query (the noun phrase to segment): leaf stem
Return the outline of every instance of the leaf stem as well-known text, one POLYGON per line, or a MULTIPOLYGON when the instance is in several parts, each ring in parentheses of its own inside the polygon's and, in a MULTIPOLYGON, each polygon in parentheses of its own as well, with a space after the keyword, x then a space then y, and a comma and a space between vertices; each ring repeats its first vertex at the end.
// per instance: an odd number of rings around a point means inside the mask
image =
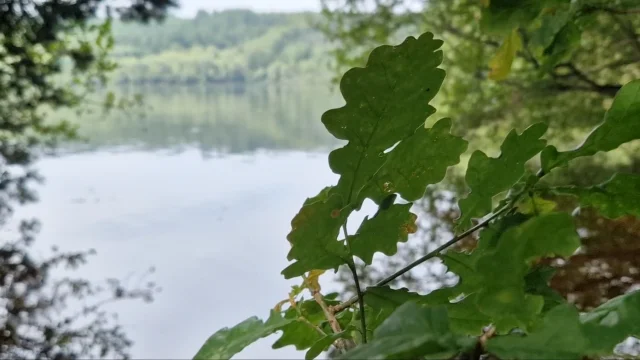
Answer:
MULTIPOLYGON (((343 331, 342 330, 336 317, 335 316, 335 312, 328 306, 326 304, 321 294, 317 291, 313 291, 312 294, 317 304, 319 304, 325 315, 333 332, 337 334, 343 331)), ((337 339, 335 344, 343 353, 352 347, 350 343, 344 339, 337 339)))
MULTIPOLYGON (((360 318, 361 322, 362 332, 362 337, 363 343, 367 344, 367 331, 365 315, 364 302, 364 293, 360 286, 359 279, 353 258, 353 256, 347 264, 351 272, 354 279, 357 294, 357 298, 359 305, 360 318)), ((344 234, 346 243, 348 247, 349 253, 351 253, 351 249, 350 244, 349 237, 346 226, 346 221, 342 227, 344 234)), ((334 313, 337 312, 333 308, 334 313)))
MULTIPOLYGON (((505 206, 484 220, 468 230, 454 237, 439 247, 418 259, 384 279, 374 285, 377 286, 384 286, 422 263, 438 255, 443 251, 476 231, 488 225, 493 220, 511 208, 511 206, 505 206)), ((358 296, 350 299, 332 308, 335 314, 349 307, 361 298, 363 304, 363 297, 366 292, 366 288, 364 291, 360 291, 358 296)))

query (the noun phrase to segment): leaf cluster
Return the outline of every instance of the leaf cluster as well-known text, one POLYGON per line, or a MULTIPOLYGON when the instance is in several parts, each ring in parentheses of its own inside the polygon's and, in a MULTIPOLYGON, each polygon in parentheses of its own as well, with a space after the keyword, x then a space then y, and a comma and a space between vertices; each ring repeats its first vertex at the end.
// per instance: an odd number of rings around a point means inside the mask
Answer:
MULTIPOLYGON (((556 358, 577 359, 612 355, 615 346, 629 337, 640 335, 640 290, 623 294, 590 311, 581 312, 548 285, 554 271, 543 264, 547 258, 565 259, 579 251, 581 245, 574 216, 539 196, 549 192, 579 197, 581 203, 612 217, 638 215, 637 175, 623 173, 600 185, 585 187, 550 187, 539 180, 576 159, 615 149, 623 144, 640 138, 637 121, 640 117, 640 80, 629 81, 618 91, 602 122, 574 150, 560 151, 545 138, 548 126, 537 122, 520 133, 512 129, 505 138, 496 158, 476 149, 469 158, 465 180, 470 192, 458 201, 461 214, 457 221, 458 236, 371 287, 361 289, 355 257, 370 265, 376 251, 391 257, 416 229, 417 215, 411 212, 412 202, 422 198, 428 186, 444 180, 447 169, 459 163, 468 146, 464 139, 451 133, 452 120, 444 117, 428 128, 424 121, 436 111, 429 104, 444 80, 444 71, 439 68, 443 58, 441 41, 426 33, 417 38, 409 37, 400 45, 379 47, 372 51, 365 68, 351 68, 342 79, 340 86, 346 105, 323 114, 322 122, 330 133, 348 144, 329 153, 329 165, 340 180, 307 200, 291 222, 289 264, 282 273, 286 278, 303 277, 302 285, 293 288, 288 299, 277 306, 265 323, 253 317, 235 327, 214 333, 195 358, 228 358, 259 338, 282 330, 282 336, 274 346, 293 345, 298 349, 310 349, 306 358, 312 358, 333 343, 345 359, 378 358, 449 358, 487 354, 500 359, 556 358), (447 268, 461 279, 454 286, 441 288, 424 295, 386 285, 394 279, 432 257, 439 257, 447 268), (323 296, 317 279, 320 273, 343 266, 350 269, 358 296, 339 303, 331 296, 323 296), (372 217, 365 217, 355 234, 347 233, 347 220, 368 198, 380 206, 372 217), (455 243, 479 231, 479 239, 471 252, 450 249, 455 243), (525 165, 540 154, 541 169, 534 174, 527 171, 525 165), (300 298, 307 289, 313 299, 300 298)), ((530 18, 517 12, 509 16, 498 14, 507 23, 530 18)))

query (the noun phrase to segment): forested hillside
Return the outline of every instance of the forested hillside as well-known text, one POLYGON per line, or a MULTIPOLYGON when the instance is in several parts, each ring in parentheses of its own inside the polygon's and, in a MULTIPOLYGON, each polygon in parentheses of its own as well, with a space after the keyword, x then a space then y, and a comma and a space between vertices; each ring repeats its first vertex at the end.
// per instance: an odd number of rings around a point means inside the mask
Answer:
POLYGON ((316 15, 309 13, 286 14, 272 13, 257 13, 247 10, 231 10, 220 12, 209 13, 202 11, 193 19, 169 18, 162 23, 146 26, 135 24, 113 23, 113 29, 116 46, 114 56, 120 67, 114 76, 116 82, 122 84, 204 84, 237 82, 276 81, 288 78, 326 74, 329 46, 320 33, 312 28, 311 23, 316 20, 316 15))

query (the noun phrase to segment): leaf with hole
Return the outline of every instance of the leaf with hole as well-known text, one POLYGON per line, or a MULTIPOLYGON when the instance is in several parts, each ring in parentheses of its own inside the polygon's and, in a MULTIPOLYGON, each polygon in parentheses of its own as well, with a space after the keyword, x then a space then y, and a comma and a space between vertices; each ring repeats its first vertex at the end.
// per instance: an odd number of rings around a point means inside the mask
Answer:
POLYGON ((370 219, 366 218, 362 223, 356 234, 350 237, 350 245, 352 253, 360 258, 367 264, 371 264, 374 253, 379 251, 387 255, 394 255, 397 251, 397 242, 406 242, 408 239, 408 235, 417 232, 417 227, 416 222, 417 216, 410 212, 411 204, 394 204, 385 210, 381 210, 377 215, 370 219))

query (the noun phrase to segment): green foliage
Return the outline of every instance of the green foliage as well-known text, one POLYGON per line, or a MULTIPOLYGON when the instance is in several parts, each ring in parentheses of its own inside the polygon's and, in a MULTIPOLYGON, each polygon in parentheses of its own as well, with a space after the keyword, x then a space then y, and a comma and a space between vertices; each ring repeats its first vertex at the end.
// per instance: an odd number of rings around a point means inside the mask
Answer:
POLYGON ((631 215, 636 217, 640 217, 640 176, 633 174, 616 174, 609 180, 602 184, 588 188, 574 187, 557 187, 553 189, 556 193, 572 195, 578 197, 581 207, 594 207, 603 215, 610 218, 616 218, 627 215, 631 215))
POLYGON ((113 76, 116 83, 130 85, 209 85, 223 83, 253 83, 261 81, 275 82, 302 77, 309 79, 327 74, 327 69, 318 65, 330 62, 326 55, 330 45, 322 38, 320 33, 309 26, 309 22, 315 21, 318 15, 309 13, 258 13, 248 10, 228 10, 212 13, 202 12, 193 19, 170 17, 162 24, 145 26, 120 22, 112 24, 115 43, 114 55, 119 65, 113 76))
MULTIPOLYGON (((640 335, 640 291, 620 296, 591 311, 581 313, 549 286, 555 272, 544 261, 571 257, 581 246, 574 217, 541 195, 550 189, 539 181, 553 167, 564 165, 571 159, 614 148, 640 137, 636 130, 638 81, 632 81, 620 90, 602 124, 589 135, 583 146, 572 152, 559 153, 542 138, 548 127, 546 123, 533 124, 520 134, 511 129, 502 145, 500 157, 492 158, 478 150, 471 155, 465 179, 471 193, 459 202, 462 214, 457 227, 467 229, 471 219, 493 213, 467 233, 463 233, 370 288, 361 289, 354 255, 370 265, 376 251, 391 256, 415 229, 416 215, 410 212, 412 204, 393 204, 398 196, 410 201, 422 196, 427 186, 442 180, 447 169, 458 162, 468 143, 450 133, 453 121, 444 118, 427 129, 424 120, 436 111, 429 104, 443 81, 441 43, 428 32, 417 39, 409 36, 400 46, 382 46, 373 50, 366 67, 349 70, 341 81, 341 91, 347 104, 324 114, 321 120, 332 135, 349 143, 329 154, 329 166, 340 176, 337 185, 325 187, 317 196, 307 199, 291 223, 289 260, 295 261, 282 272, 286 279, 301 276, 304 284, 288 294, 290 306, 282 321, 270 326, 253 319, 253 339, 281 328, 283 334, 273 347, 292 345, 299 349, 308 349, 307 360, 316 357, 332 343, 342 354, 341 359, 435 358, 468 357, 488 354, 503 359, 548 358, 577 359, 587 356, 612 355, 615 346, 629 336, 640 335), (460 279, 457 284, 422 295, 405 288, 393 289, 386 284, 421 263, 436 256, 460 279), (326 270, 345 266, 352 272, 358 295, 342 302, 321 295, 317 277, 326 270), (346 222, 354 210, 360 209, 365 198, 380 205, 374 217, 366 217, 355 234, 348 235, 346 222), (478 240, 469 251, 450 249, 454 244, 481 228, 478 240), (542 152, 543 169, 531 176, 524 164, 542 152), (314 300, 296 301, 304 288, 311 292, 314 300), (502 193, 508 194, 495 209, 493 198, 502 193), (344 238, 338 240, 341 228, 344 238)), ((620 174, 601 186, 592 188, 550 188, 555 191, 579 196, 582 202, 612 215, 625 214, 637 215, 637 178, 620 174)), ((520 15, 493 14, 504 23, 532 21, 539 6, 532 2, 520 15)), ((230 345, 237 341, 244 346, 247 336, 225 338, 230 345)), ((494 6, 506 6, 507 2, 495 2, 494 6)), ((225 337, 237 328, 224 330, 225 337)))
POLYGON ((365 299, 367 305, 368 305, 375 309, 386 309, 393 310, 405 303, 410 302, 419 302, 424 300, 424 296, 411 292, 407 289, 392 289, 387 286, 372 286, 367 289, 367 295, 365 299))
MULTIPOLYGON (((321 118, 327 130, 338 139, 348 140, 347 145, 329 153, 329 164, 334 172, 341 175, 337 185, 325 188, 318 196, 308 199, 298 214, 294 217, 288 239, 292 246, 287 259, 297 261, 282 271, 286 278, 298 276, 314 269, 333 269, 350 262, 351 252, 346 244, 337 240, 338 233, 352 211, 359 208, 367 196, 378 202, 397 190, 393 180, 398 179, 398 185, 409 198, 423 193, 429 182, 438 182, 444 177, 446 168, 457 163, 466 146, 462 140, 448 135, 450 120, 443 120, 430 131, 424 130, 425 119, 436 111, 429 103, 442 83, 445 72, 437 67, 442 59, 442 53, 437 50, 443 43, 434 39, 432 34, 426 33, 417 39, 409 38, 401 45, 380 47, 373 51, 366 68, 356 68, 346 73, 341 82, 341 91, 347 103, 341 108, 327 111, 321 118), (450 154, 432 163, 406 161, 411 144, 428 144, 442 147, 438 150, 450 154), (373 186, 379 173, 383 178, 382 189, 373 186), (423 165, 416 169, 407 168, 407 164, 423 165)), ((354 241, 354 251, 368 261, 377 250, 390 255, 395 252, 394 245, 389 246, 389 241, 403 240, 416 230, 409 215, 397 217, 394 210, 380 217, 397 220, 394 239, 375 242, 379 237, 366 240, 366 247, 358 234, 352 239, 345 237, 349 242, 354 241)), ((377 219, 366 220, 360 231, 376 228, 377 219)))
POLYGON ((547 312, 542 321, 534 330, 525 336, 519 335, 510 335, 500 336, 489 341, 487 349, 500 358, 514 358, 518 359, 537 358, 572 359, 580 359, 586 356, 600 356, 609 355, 614 347, 629 336, 637 336, 640 332, 640 327, 637 320, 640 316, 640 292, 636 291, 616 298, 587 313, 579 314, 574 306, 567 304, 557 306, 547 312))
POLYGON ((281 337, 271 346, 276 349, 291 345, 300 350, 309 348, 326 335, 320 330, 318 330, 320 325, 326 320, 320 306, 314 301, 307 301, 298 302, 295 307, 290 307, 285 313, 284 318, 292 321, 285 325, 281 328, 282 332, 281 337))
POLYGON ((397 242, 407 242, 409 233, 414 233, 418 227, 415 223, 417 216, 410 212, 411 204, 394 204, 385 210, 381 210, 377 215, 370 219, 365 219, 356 233, 350 239, 350 244, 352 253, 360 258, 367 264, 371 264, 375 252, 379 251, 387 255, 392 255, 397 252, 397 242), (376 246, 371 246, 373 242, 376 246))
POLYGON ((569 304, 555 307, 546 314, 539 327, 525 336, 516 334, 501 336, 489 340, 486 349, 500 358, 509 359, 549 358, 558 359, 580 359, 589 346, 578 320, 578 310, 569 304))
POLYGON ((261 338, 270 335, 284 326, 292 322, 292 320, 283 318, 278 312, 272 311, 266 323, 256 317, 251 317, 231 328, 224 328, 213 334, 205 343, 195 356, 194 359, 230 359, 232 356, 241 351, 247 346, 261 338))
POLYGON ((588 353, 593 354, 604 355, 608 354, 613 347, 625 339, 629 336, 640 336, 640 324, 637 320, 640 316, 640 291, 636 291, 610 300, 592 311, 580 315, 580 321, 586 337, 589 341, 589 348, 588 353))
POLYGON ((459 202, 461 216, 458 221, 461 227, 468 227, 471 219, 475 217, 482 216, 491 211, 492 207, 492 198, 496 195, 507 190, 521 178, 525 170, 525 163, 542 150, 546 144, 546 140, 539 138, 546 132, 547 126, 541 123, 530 126, 519 136, 514 129, 509 133, 501 146, 501 155, 497 158, 490 158, 481 151, 475 151, 470 158, 465 179, 467 184, 471 189, 471 193, 459 202))
POLYGON ((420 357, 439 359, 446 358, 473 344, 473 340, 465 336, 456 335, 451 332, 446 309, 442 307, 424 307, 412 302, 407 302, 400 307, 374 331, 374 340, 370 343, 359 347, 344 355, 339 359, 372 359, 407 358, 420 357))
MULTIPOLYGON (((506 0, 487 0, 488 6, 483 7, 481 25, 484 30, 489 32, 500 33, 508 32, 517 27, 522 25, 526 25, 532 21, 537 17, 544 7, 551 3, 560 3, 564 0, 518 0, 514 1, 506 0)), ((566 0, 563 2, 569 2, 566 0)))
POLYGON ((325 336, 315 342, 308 350, 305 355, 305 360, 309 360, 314 359, 329 347, 334 344, 337 340, 346 338, 350 337, 350 331, 354 329, 348 328, 341 332, 337 333, 333 333, 325 336))
POLYGON ((545 172, 549 172, 554 168, 567 165, 570 161, 579 157, 594 155, 600 151, 610 151, 616 149, 621 145, 630 141, 640 138, 640 124, 637 120, 640 116, 640 80, 635 80, 623 86, 616 96, 610 108, 606 114, 603 123, 594 129, 583 143, 576 149, 569 151, 559 152, 555 147, 551 145, 545 148, 541 155, 542 167, 545 172))
POLYGON ((452 125, 451 119, 445 119, 438 120, 431 128, 418 128, 415 134, 398 144, 388 156, 388 160, 377 172, 374 177, 362 191, 363 195, 378 202, 391 191, 395 191, 408 201, 415 201, 422 197, 427 185, 440 182, 444 178, 447 168, 460 162, 460 155, 466 151, 468 143, 461 138, 450 133, 452 125))
MULTIPOLYGON (((501 230, 499 235, 491 239, 495 232, 489 227, 489 234, 482 234, 477 250, 469 255, 450 251, 442 258, 445 264, 462 279, 459 285, 453 288, 453 295, 474 294, 457 303, 460 312, 471 314, 475 313, 484 314, 489 321, 481 325, 492 323, 501 331, 508 331, 514 328, 526 329, 530 327, 545 304, 544 297, 526 292, 526 277, 530 270, 531 264, 542 257, 556 255, 568 257, 581 245, 570 215, 565 213, 550 213, 532 218, 520 224, 501 230), (555 229, 551 234, 548 229, 555 229), (470 309, 462 309, 467 305, 470 309)), ((481 327, 474 330, 479 331, 481 327)))

